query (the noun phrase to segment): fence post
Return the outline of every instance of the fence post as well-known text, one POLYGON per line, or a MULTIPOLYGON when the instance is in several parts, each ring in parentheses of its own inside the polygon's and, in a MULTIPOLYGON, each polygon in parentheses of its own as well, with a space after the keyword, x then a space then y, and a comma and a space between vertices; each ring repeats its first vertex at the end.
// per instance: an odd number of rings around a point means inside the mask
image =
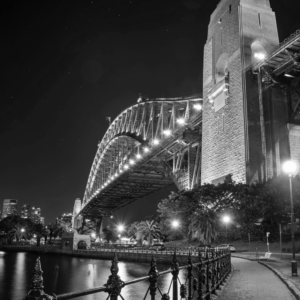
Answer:
POLYGON ((217 247, 216 249, 216 278, 217 282, 216 289, 220 289, 220 282, 221 284, 220 279, 221 279, 220 272, 220 251, 217 247))
POLYGON ((191 300, 192 298, 192 278, 193 264, 191 256, 191 252, 189 249, 188 262, 188 300, 191 300))
POLYGON ((228 251, 228 256, 229 270, 228 275, 231 271, 231 252, 229 248, 228 251))
POLYGON ((210 271, 210 260, 208 254, 208 248, 206 248, 206 293, 207 297, 206 295, 206 300, 210 300, 211 296, 210 298, 210 274, 211 276, 210 271))
POLYGON ((156 261, 154 257, 152 255, 151 264, 150 270, 148 274, 149 276, 150 286, 150 290, 151 300, 155 300, 155 297, 157 289, 157 279, 159 275, 159 273, 156 266, 156 261))
POLYGON ((211 289, 212 293, 216 294, 215 293, 215 283, 216 281, 215 274, 216 276, 215 271, 215 249, 211 249, 211 266, 210 270, 211 276, 211 289))
POLYGON ((203 295, 202 286, 204 283, 205 285, 205 273, 203 265, 202 258, 201 250, 199 249, 198 255, 198 259, 200 263, 198 266, 198 297, 197 299, 201 300, 203 295))
POLYGON ((107 292, 109 293, 110 297, 111 300, 117 300, 119 295, 120 295, 121 291, 124 286, 124 282, 122 281, 118 275, 119 268, 118 267, 118 261, 116 252, 115 251, 113 261, 112 259, 111 274, 107 282, 105 285, 107 288, 107 292))
POLYGON ((41 268, 40 257, 38 257, 36 261, 35 267, 33 273, 33 277, 29 292, 25 298, 23 299, 26 300, 54 300, 56 299, 56 295, 52 294, 52 296, 46 294, 43 290, 44 288, 43 283, 43 279, 42 274, 43 272, 41 268))
POLYGON ((173 257, 173 261, 171 267, 172 272, 171 272, 173 276, 172 282, 173 286, 173 300, 178 300, 178 283, 179 265, 177 259, 176 253, 176 249, 175 249, 173 257))

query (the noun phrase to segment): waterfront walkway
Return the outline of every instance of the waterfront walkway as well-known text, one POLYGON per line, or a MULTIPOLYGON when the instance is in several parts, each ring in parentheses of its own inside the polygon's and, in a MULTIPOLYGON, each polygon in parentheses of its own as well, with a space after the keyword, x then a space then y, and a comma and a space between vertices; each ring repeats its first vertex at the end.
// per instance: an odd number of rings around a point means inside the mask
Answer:
POLYGON ((287 300, 296 299, 285 285, 274 273, 264 266, 255 261, 251 261, 244 259, 232 257, 232 263, 234 270, 232 277, 222 293, 218 299, 223 300, 287 300))

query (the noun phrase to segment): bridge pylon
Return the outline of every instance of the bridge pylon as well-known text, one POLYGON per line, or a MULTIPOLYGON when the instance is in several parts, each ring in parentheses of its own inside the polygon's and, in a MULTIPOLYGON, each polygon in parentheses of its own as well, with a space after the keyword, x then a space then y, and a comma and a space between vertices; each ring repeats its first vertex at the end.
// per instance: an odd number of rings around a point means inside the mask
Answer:
MULTIPOLYGON (((264 181, 276 174, 278 160, 274 154, 275 140, 271 138, 271 133, 268 125, 272 121, 276 126, 276 116, 270 109, 266 94, 271 91, 265 91, 260 78, 253 74, 251 66, 278 47, 279 41, 275 15, 270 6, 269 0, 221 0, 211 17, 208 29, 208 36, 204 51, 203 91, 202 172, 201 182, 217 183, 224 181, 225 176, 231 173, 235 181, 242 182, 264 181)), ((278 95, 279 105, 283 105, 285 101, 281 91, 272 91, 278 95)))

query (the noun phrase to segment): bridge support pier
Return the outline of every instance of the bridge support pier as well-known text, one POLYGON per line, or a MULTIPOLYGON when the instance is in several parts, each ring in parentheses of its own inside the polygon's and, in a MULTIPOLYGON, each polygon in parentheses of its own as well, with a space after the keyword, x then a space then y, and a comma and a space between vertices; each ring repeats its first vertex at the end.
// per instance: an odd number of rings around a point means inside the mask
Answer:
POLYGON ((96 240, 99 240, 100 242, 101 228, 103 218, 103 216, 100 216, 96 221, 96 233, 95 231, 96 235, 96 240))

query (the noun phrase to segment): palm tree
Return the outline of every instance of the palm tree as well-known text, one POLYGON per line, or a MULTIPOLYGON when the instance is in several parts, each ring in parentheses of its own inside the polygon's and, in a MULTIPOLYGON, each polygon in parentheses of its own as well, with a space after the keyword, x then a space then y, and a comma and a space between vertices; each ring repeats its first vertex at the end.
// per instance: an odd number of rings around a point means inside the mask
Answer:
POLYGON ((135 222, 131 224, 127 231, 128 237, 132 239, 136 239, 136 235, 138 230, 139 224, 139 222, 135 222))
POLYGON ((137 240, 141 242, 145 240, 147 240, 149 244, 152 244, 154 238, 159 239, 161 233, 160 229, 157 224, 154 220, 150 221, 143 221, 139 223, 137 231, 137 240))
POLYGON ((210 243, 216 238, 217 234, 217 222, 218 220, 217 215, 215 211, 206 207, 204 209, 202 206, 202 209, 197 209, 195 213, 192 215, 191 220, 190 227, 189 225, 190 230, 189 232, 190 236, 198 238, 198 239, 204 243, 210 243))

